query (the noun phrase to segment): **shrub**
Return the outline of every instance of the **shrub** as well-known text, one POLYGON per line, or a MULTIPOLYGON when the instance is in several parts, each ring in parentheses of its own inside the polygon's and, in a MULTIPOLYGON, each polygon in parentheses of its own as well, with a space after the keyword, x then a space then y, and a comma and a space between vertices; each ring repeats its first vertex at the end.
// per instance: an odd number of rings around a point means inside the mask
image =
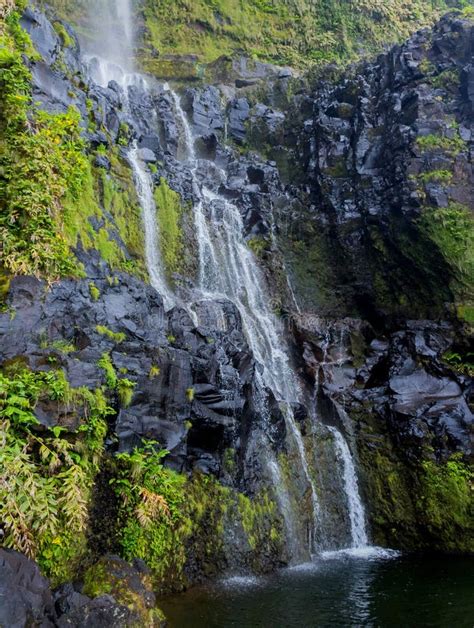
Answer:
POLYGON ((87 523, 90 494, 102 452, 106 429, 105 417, 111 412, 101 391, 92 392, 86 389, 70 389, 62 371, 34 373, 21 367, 0 374, 0 519, 5 535, 3 543, 7 547, 18 550, 37 560, 45 573, 56 583, 72 577, 76 564, 86 550, 85 532, 87 523), (39 400, 49 400, 64 404, 71 410, 82 408, 85 419, 77 432, 71 433, 59 426, 39 431, 34 409, 39 400))

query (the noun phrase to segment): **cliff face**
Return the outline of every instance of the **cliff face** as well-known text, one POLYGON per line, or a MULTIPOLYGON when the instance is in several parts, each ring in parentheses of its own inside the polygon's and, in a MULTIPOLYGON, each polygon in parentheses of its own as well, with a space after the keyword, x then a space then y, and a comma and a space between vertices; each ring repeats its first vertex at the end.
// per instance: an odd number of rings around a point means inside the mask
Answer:
MULTIPOLYGON (((303 560, 312 547, 337 548, 354 541, 354 527, 333 429, 345 437, 355 462, 372 542, 398 548, 473 551, 472 506, 470 495, 472 332, 474 29, 470 20, 453 14, 372 62, 355 66, 329 80, 296 78, 289 70, 241 58, 215 66, 213 80, 182 87, 179 95, 160 83, 100 86, 92 78, 94 66, 84 66, 75 33, 67 24, 29 8, 20 19, 35 49, 20 34, 15 16, 8 22, 0 114, 2 134, 2 210, 4 306, 0 315, 1 406, 4 447, 2 487, 12 487, 15 474, 55 502, 55 522, 34 534, 31 520, 5 525, 7 545, 28 552, 57 583, 72 578, 108 551, 148 561, 155 589, 176 588, 225 571, 266 571, 292 560, 303 560), (154 289, 143 234, 143 194, 132 166, 135 150, 155 196, 165 291, 154 289), (286 406, 281 400, 280 353, 287 353, 301 393, 286 406), (213 268, 213 255, 218 257, 220 296, 210 295, 205 269, 213 268), (279 346, 271 345, 261 323, 278 331, 279 346), (80 490, 73 494, 68 482, 79 477, 80 490), (193 158, 187 131, 193 135, 196 154, 193 158), (202 208, 204 222, 196 222, 196 208, 202 208), (32 184, 18 186, 21 175, 32 184), (23 467, 15 467, 21 449, 23 467)), ((105 592, 102 566, 88 571, 90 597, 105 592)), ((33 515, 43 509, 40 501, 29 504, 33 515)), ((4 501, 3 522, 12 517, 4 501)))
MULTIPOLYGON (((417 28, 433 24, 447 8, 463 4, 455 1, 393 0, 389 6, 376 0, 351 0, 341 3, 336 0, 243 0, 238 4, 224 0, 201 0, 177 5, 173 0, 144 0, 136 4, 141 30, 139 58, 145 70, 161 78, 199 78, 200 65, 213 62, 223 55, 233 58, 242 54, 257 60, 300 68, 306 68, 316 64, 353 59, 406 38, 417 28)), ((88 0, 53 0, 49 5, 53 6, 61 17, 79 25, 82 31, 90 28, 88 0)))

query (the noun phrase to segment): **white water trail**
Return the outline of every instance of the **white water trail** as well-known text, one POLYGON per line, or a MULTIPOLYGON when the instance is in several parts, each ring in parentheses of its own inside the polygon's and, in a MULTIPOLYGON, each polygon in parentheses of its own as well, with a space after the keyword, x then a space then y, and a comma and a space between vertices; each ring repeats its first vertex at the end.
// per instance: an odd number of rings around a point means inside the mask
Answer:
MULTIPOLYGON (((310 532, 309 553, 315 553, 320 510, 316 486, 311 474, 302 435, 296 423, 291 405, 298 400, 300 393, 295 376, 290 366, 282 331, 270 306, 264 279, 256 261, 244 238, 244 224, 237 206, 205 186, 200 189, 197 173, 199 162, 196 155, 192 130, 177 94, 166 86, 174 102, 175 108, 185 138, 187 158, 193 177, 194 188, 200 199, 194 208, 195 225, 198 240, 200 265, 199 286, 204 295, 214 298, 225 296, 235 304, 241 316, 244 331, 255 358, 264 367, 263 378, 264 385, 272 390, 278 399, 284 403, 284 411, 287 428, 294 442, 304 477, 310 491, 312 514, 312 528, 310 532), (205 209, 210 215, 206 218, 205 209)), ((295 524, 289 521, 290 509, 285 497, 280 493, 279 498, 281 510, 286 522, 289 535, 294 535, 295 524)), ((281 476, 276 474, 275 469, 279 465, 271 460, 270 465, 277 493, 285 490, 281 476)), ((216 172, 224 181, 225 173, 217 168, 216 172)))
POLYGON ((105 60, 110 64, 109 73, 112 77, 108 80, 119 80, 121 74, 133 73, 134 63, 134 51, 135 33, 133 21, 133 12, 131 0, 89 0, 88 22, 85 34, 81 38, 81 45, 87 56, 105 60), (114 65, 115 70, 111 70, 114 65))
MULTIPOLYGON (((200 187, 197 175, 199 164, 195 151, 193 133, 177 95, 169 89, 184 135, 188 161, 193 177, 194 190, 199 199, 194 211, 199 247, 200 268, 199 287, 203 296, 215 299, 224 296, 235 304, 241 316, 245 334, 256 360, 264 366, 263 379, 264 387, 271 388, 277 398, 283 402, 287 429, 293 440, 305 480, 310 490, 312 507, 312 526, 309 551, 314 553, 319 514, 319 504, 315 484, 311 476, 302 435, 296 423, 291 405, 298 400, 300 393, 294 374, 289 363, 282 331, 271 309, 262 274, 255 259, 244 238, 244 224, 238 208, 205 186, 200 187)), ((95 45, 84 47, 89 58, 88 65, 91 76, 104 87, 114 80, 124 89, 126 108, 128 89, 132 84, 146 89, 145 79, 134 71, 133 62, 134 35, 131 0, 100 0, 94 7, 92 28, 103 27, 95 45)), ((135 146, 128 155, 133 171, 144 223, 147 265, 152 285, 162 294, 167 308, 173 304, 173 296, 165 281, 159 248, 159 236, 156 219, 156 208, 153 195, 153 182, 146 165, 140 159, 135 146)), ((271 463, 271 473, 277 482, 275 486, 289 533, 294 536, 293 512, 280 474, 276 474, 271 463)), ((226 173, 216 170, 223 181, 226 173)), ((262 403, 262 412, 266 411, 266 404, 262 403)))
POLYGON ((361 499, 355 465, 348 444, 340 431, 334 427, 328 427, 333 435, 336 454, 337 459, 342 463, 344 486, 347 499, 351 530, 352 548, 360 548, 367 547, 369 543, 366 525, 365 510, 361 499))
MULTIPOLYGON (((84 46, 86 54, 85 58, 89 74, 97 84, 106 87, 114 80, 122 89, 124 98, 123 103, 125 114, 129 109, 129 87, 136 87, 144 91, 148 90, 146 78, 135 70, 133 50, 134 46, 134 30, 131 0, 101 0, 94 4, 92 14, 94 21, 89 28, 97 33, 93 43, 86 41, 84 46), (107 23, 107 29, 102 27, 107 23)), ((174 296, 167 283, 161 257, 160 246, 160 237, 157 218, 157 209, 154 197, 154 184, 148 167, 140 158, 139 151, 135 144, 128 152, 127 156, 133 171, 135 185, 141 210, 145 236, 145 258, 151 285, 160 293, 163 298, 165 309, 170 309, 175 303, 174 296)))
POLYGON ((146 261, 151 285, 160 293, 163 298, 165 309, 170 309, 174 303, 174 299, 172 294, 167 285, 159 248, 159 232, 157 220, 157 210, 153 194, 154 187, 151 175, 145 164, 140 160, 138 148, 134 147, 129 151, 128 156, 134 175, 136 189, 142 211, 142 217, 145 230, 145 247, 146 261))

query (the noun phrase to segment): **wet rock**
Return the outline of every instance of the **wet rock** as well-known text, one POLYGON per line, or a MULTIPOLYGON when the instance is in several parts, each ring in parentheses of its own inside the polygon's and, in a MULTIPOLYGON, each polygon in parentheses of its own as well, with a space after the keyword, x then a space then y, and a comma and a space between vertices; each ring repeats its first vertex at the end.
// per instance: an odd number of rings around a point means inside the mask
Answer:
POLYGON ((140 159, 146 163, 156 163, 157 159, 155 154, 151 149, 147 148, 140 148, 139 153, 140 159))
POLYGON ((30 36, 33 43, 36 49, 43 58, 46 64, 50 66, 55 62, 61 48, 59 37, 51 24, 44 14, 35 8, 28 7, 25 11, 21 19, 21 24, 30 36))
POLYGON ((78 606, 60 617, 57 623, 58 628, 74 627, 75 628, 131 628, 137 625, 142 625, 140 614, 130 610, 127 606, 118 604, 112 596, 108 595, 103 595, 78 606))
POLYGON ((110 171, 111 168, 111 164, 109 159, 104 155, 97 155, 94 160, 94 164, 96 167, 106 169, 104 170, 110 171))
POLYGON ((250 107, 248 101, 244 98, 234 100, 231 104, 229 114, 229 129, 232 136, 236 141, 242 142, 246 136, 246 123, 249 117, 250 107))
POLYGON ((8 550, 0 549, 0 625, 10 628, 26 628, 33 625, 42 628, 53 628, 55 616, 53 601, 48 581, 40 573, 38 566, 20 553, 8 550))

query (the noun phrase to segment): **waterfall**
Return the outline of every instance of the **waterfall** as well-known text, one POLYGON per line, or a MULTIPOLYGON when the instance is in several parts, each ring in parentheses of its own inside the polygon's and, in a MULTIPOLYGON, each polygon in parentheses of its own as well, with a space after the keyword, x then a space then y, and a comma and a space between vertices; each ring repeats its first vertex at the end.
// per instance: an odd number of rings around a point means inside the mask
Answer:
MULTIPOLYGON (((187 159, 193 178, 195 190, 201 197, 194 209, 195 226, 198 239, 200 264, 199 287, 205 297, 214 298, 226 297, 234 303, 239 311, 246 336, 255 358, 263 367, 263 384, 274 392, 275 396, 284 403, 284 411, 287 428, 294 442, 303 474, 310 491, 312 514, 312 528, 310 532, 309 551, 313 554, 316 550, 317 527, 319 520, 319 504, 315 482, 311 475, 302 435, 296 423, 291 405, 299 399, 300 393, 295 376, 289 363, 283 333, 271 309, 263 276, 255 259, 244 238, 244 224, 237 206, 205 186, 200 189, 197 173, 199 161, 196 157, 193 134, 188 119, 177 94, 165 86, 170 91, 185 140, 187 159)), ((224 182, 226 173, 216 167, 216 173, 224 182)), ((277 492, 282 490, 281 484, 275 487, 277 492)), ((283 514, 289 509, 284 507, 283 514)), ((273 479, 275 474, 273 461, 273 479)))
POLYGON ((157 210, 153 194, 154 187, 151 175, 145 164, 140 160, 138 148, 134 147, 129 151, 128 156, 134 175, 136 189, 142 211, 142 215, 145 233, 145 250, 146 262, 151 285, 160 293, 164 301, 165 309, 169 309, 173 305, 174 301, 173 296, 166 283, 159 247, 159 235, 156 216, 157 210))
MULTIPOLYGON (((87 29, 90 35, 81 37, 81 46, 88 57, 106 60, 109 65, 109 80, 116 80, 120 83, 120 77, 133 71, 134 61, 134 34, 132 0, 89 0, 90 8, 87 29)), ((104 75, 97 81, 100 85, 108 77, 104 75)))
POLYGON ((350 520, 352 547, 357 548, 366 547, 368 544, 368 537, 366 529, 365 513, 359 490, 358 481, 354 461, 347 442, 340 431, 334 427, 328 427, 334 438, 335 451, 337 459, 342 463, 343 471, 343 478, 350 520))
MULTIPOLYGON (((245 239, 245 226, 238 207, 216 191, 226 181, 227 173, 210 160, 197 158, 192 128, 178 95, 166 83, 163 87, 173 99, 176 121, 181 131, 181 152, 185 154, 183 159, 191 173, 195 202, 193 211, 199 259, 199 269, 195 293, 200 300, 230 300, 239 311, 244 332, 255 359, 262 367, 262 372, 256 369, 255 380, 257 391, 255 400, 266 429, 271 429, 266 390, 271 389, 284 415, 290 450, 296 463, 301 486, 305 487, 310 507, 309 538, 306 550, 313 554, 318 550, 319 528, 321 515, 317 489, 302 433, 293 412, 293 406, 301 397, 297 379, 290 364, 282 326, 273 313, 264 275, 245 239), (206 181, 199 166, 212 164, 213 182, 206 181)), ((135 71, 133 63, 134 35, 131 0, 100 0, 99 16, 94 5, 96 23, 108 23, 109 29, 99 35, 100 44, 85 45, 89 72, 93 79, 104 87, 113 79, 125 92, 124 111, 128 113, 127 98, 129 87, 134 86, 144 90, 149 89, 144 77, 135 71)), ((139 149, 135 145, 128 153, 143 217, 146 260, 151 283, 163 297, 166 309, 177 303, 192 311, 192 304, 183 304, 167 285, 159 247, 159 234, 152 176, 146 164, 141 161, 139 149)), ((355 466, 347 441, 337 429, 331 427, 336 458, 342 469, 342 478, 350 521, 352 547, 364 547, 368 544, 364 510, 360 496, 355 466)), ((265 472, 273 485, 286 530, 290 552, 293 558, 301 558, 297 529, 302 529, 297 517, 299 503, 295 505, 267 436, 262 434, 258 443, 265 472)), ((288 287, 298 312, 298 305, 288 278, 288 287)), ((323 363, 327 363, 328 337, 325 342, 323 363)), ((336 366, 342 367, 343 361, 341 350, 336 366)), ((341 334, 341 348, 344 339, 341 334)))
MULTIPOLYGON (((134 71, 134 58, 133 54, 134 38, 133 14, 130 0, 101 0, 94 4, 91 14, 94 19, 90 26, 91 31, 97 33, 93 43, 87 40, 83 44, 88 72, 94 82, 106 88, 111 81, 117 82, 124 92, 124 111, 128 114, 128 89, 133 86, 146 91, 148 87, 145 77, 134 71), (97 25, 108 24, 108 28, 97 31, 97 25)), ((145 235, 145 258, 151 285, 158 291, 163 298, 165 309, 171 308, 175 301, 172 293, 167 284, 161 258, 159 243, 160 239, 157 220, 157 210, 154 198, 154 184, 148 167, 140 158, 139 151, 135 144, 128 152, 127 156, 132 168, 137 195, 141 209, 145 235)))

